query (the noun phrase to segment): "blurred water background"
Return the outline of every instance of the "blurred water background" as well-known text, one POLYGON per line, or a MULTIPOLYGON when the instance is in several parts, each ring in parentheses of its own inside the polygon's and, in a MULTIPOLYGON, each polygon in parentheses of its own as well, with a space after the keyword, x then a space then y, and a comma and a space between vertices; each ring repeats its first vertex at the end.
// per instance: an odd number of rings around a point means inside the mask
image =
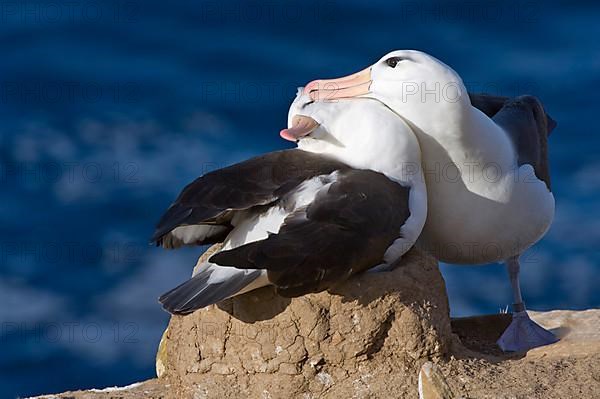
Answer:
MULTIPOLYGON (((200 249, 167 252, 146 245, 156 220, 185 184, 205 172, 263 152, 291 147, 277 136, 286 122, 287 108, 298 87, 315 78, 334 77, 357 71, 393 49, 416 48, 431 53, 456 69, 472 91, 512 96, 527 93, 539 96, 558 125, 551 138, 551 169, 558 213, 549 234, 526 256, 522 281, 526 302, 533 310, 600 307, 600 174, 598 118, 600 99, 599 3, 527 1, 454 2, 354 1, 251 2, 78 1, 0 1, 0 201, 0 397, 6 398, 75 389, 127 384, 154 376, 154 353, 169 317, 157 305, 157 296, 189 276, 200 249)), ((476 268, 443 266, 454 316, 493 313, 510 303, 510 287, 501 264, 476 268)))

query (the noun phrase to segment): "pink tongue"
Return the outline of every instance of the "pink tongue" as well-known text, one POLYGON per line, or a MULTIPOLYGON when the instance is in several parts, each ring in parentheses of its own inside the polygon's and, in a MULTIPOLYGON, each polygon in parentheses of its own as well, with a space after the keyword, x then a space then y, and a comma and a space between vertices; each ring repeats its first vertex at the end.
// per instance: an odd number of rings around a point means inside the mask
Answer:
POLYGON ((295 115, 292 120, 293 127, 281 130, 280 135, 283 138, 290 141, 296 141, 305 136, 309 134, 316 129, 319 125, 315 120, 309 117, 302 115, 295 115))

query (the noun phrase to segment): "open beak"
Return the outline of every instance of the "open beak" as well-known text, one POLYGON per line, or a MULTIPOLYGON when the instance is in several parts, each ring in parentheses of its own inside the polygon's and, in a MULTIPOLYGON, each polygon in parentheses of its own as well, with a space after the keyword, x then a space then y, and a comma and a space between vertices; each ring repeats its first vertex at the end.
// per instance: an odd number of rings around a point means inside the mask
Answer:
POLYGON ((372 83, 371 72, 370 67, 361 71, 345 77, 334 79, 324 79, 312 81, 305 86, 304 92, 309 95, 311 99, 315 101, 324 100, 330 100, 355 97, 370 93, 370 87, 372 83))
POLYGON ((295 115, 292 119, 292 127, 280 131, 280 136, 286 140, 294 142, 307 135, 313 132, 320 125, 315 120, 307 116, 301 115, 295 115))

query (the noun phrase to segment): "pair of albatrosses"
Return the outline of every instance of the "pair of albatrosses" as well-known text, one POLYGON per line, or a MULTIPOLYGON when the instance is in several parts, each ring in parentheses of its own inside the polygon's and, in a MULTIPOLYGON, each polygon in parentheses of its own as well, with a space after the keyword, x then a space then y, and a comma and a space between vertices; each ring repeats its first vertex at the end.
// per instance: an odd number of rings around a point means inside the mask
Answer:
POLYGON ((528 318, 519 289, 519 256, 546 233, 555 212, 547 161, 547 138, 554 125, 537 99, 527 96, 512 98, 468 94, 459 75, 446 65, 423 52, 405 50, 391 52, 367 69, 344 78, 309 82, 290 107, 287 129, 282 130, 281 137, 298 142, 298 149, 271 153, 207 174, 187 186, 160 221, 152 240, 166 248, 221 242, 225 244, 193 278, 159 298, 171 313, 184 314, 235 295, 272 283, 281 295, 292 296, 323 290, 361 271, 377 267, 384 270, 401 257, 415 242, 444 262, 472 265, 506 260, 514 295, 513 321, 497 343, 505 351, 520 351, 557 341, 555 337, 528 318))

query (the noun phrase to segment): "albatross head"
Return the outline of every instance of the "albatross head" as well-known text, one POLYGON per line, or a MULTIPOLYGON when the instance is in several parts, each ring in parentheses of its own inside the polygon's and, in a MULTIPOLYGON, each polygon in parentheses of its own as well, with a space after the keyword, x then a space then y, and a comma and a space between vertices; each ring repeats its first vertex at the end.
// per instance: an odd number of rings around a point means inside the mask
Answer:
POLYGON ((460 77, 454 70, 435 58, 423 52, 412 50, 397 50, 387 54, 375 63, 364 70, 342 78, 313 80, 304 89, 304 93, 316 101, 331 101, 350 98, 363 97, 375 99, 385 104, 395 112, 422 130, 429 132, 439 130, 444 127, 439 126, 441 120, 446 125, 460 122, 460 120, 452 121, 452 118, 460 119, 470 104, 468 94, 460 77))
POLYGON ((406 170, 407 165, 420 165, 420 150, 416 137, 408 124, 388 107, 380 102, 369 98, 343 99, 336 101, 314 101, 305 90, 301 89, 290 107, 288 118, 288 127, 279 133, 284 139, 297 142, 299 148, 303 150, 332 156, 355 168, 374 170, 396 178, 401 169, 406 170))

